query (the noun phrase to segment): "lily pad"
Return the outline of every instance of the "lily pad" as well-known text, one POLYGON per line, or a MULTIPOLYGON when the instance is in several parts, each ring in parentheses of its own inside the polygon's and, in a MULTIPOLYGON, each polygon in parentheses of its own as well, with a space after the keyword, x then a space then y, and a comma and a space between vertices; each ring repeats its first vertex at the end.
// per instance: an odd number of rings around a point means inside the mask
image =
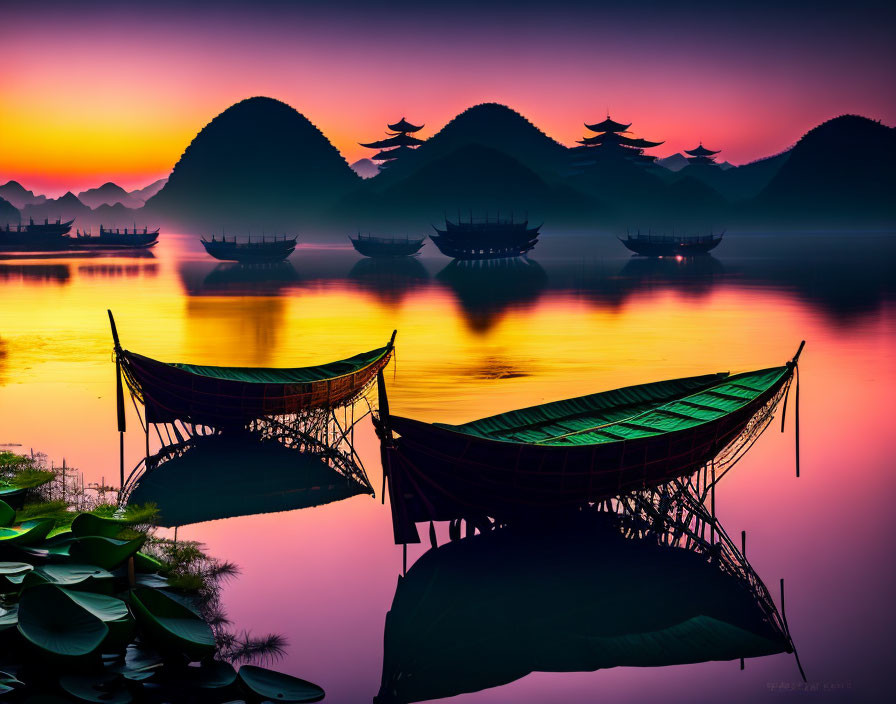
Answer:
POLYGON ((160 590, 143 587, 138 587, 131 592, 131 606, 138 621, 148 639, 162 651, 171 651, 184 653, 193 660, 200 660, 213 654, 215 650, 214 636, 209 625, 193 611, 160 590))
POLYGON ((282 673, 251 665, 243 665, 239 671, 239 677, 243 684, 255 695, 267 700, 289 702, 316 702, 322 700, 325 695, 324 690, 316 684, 282 673))
POLYGON ((130 541, 117 540, 109 538, 96 536, 86 536, 78 539, 78 541, 72 544, 69 553, 73 559, 77 559, 88 563, 97 565, 106 569, 111 569, 121 564, 136 553, 146 540, 145 535, 130 541))
POLYGON ((16 513, 15 510, 4 501, 0 500, 0 527, 10 526, 14 522, 16 513))
POLYGON ((0 607, 0 632, 16 626, 18 621, 18 606, 17 604, 7 608, 0 607))
POLYGON ((80 606, 101 620, 109 629, 109 640, 110 644, 123 648, 131 641, 135 633, 135 622, 125 602, 115 597, 88 592, 63 589, 62 591, 80 606))
POLYGON ((25 576, 24 585, 28 587, 42 583, 48 583, 63 587, 89 586, 93 589, 103 582, 107 582, 110 586, 113 578, 112 574, 99 566, 71 563, 51 563, 36 568, 25 576))
POLYGON ((114 673, 101 673, 93 675, 69 675, 61 677, 59 681, 60 686, 66 693, 80 701, 110 704, 129 704, 133 699, 121 675, 114 673))
POLYGON ((39 519, 31 521, 27 521, 18 526, 12 527, 0 527, 0 546, 7 545, 29 545, 43 540, 54 526, 54 521, 51 519, 39 519))
POLYGON ((95 536, 110 538, 116 538, 120 533, 128 524, 123 521, 110 518, 106 518, 89 513, 80 513, 73 521, 71 525, 71 531, 76 537, 95 536))
POLYGON ((96 654, 109 632, 108 627, 97 617, 79 605, 63 590, 51 584, 34 585, 23 592, 19 602, 18 630, 28 643, 42 656, 59 659, 85 658, 96 654))

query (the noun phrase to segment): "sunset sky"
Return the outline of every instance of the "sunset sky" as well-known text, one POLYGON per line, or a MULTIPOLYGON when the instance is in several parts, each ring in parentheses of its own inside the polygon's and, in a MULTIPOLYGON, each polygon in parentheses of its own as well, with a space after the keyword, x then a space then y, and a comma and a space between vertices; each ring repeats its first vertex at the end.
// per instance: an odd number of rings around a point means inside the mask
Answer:
POLYGON ((507 103, 563 144, 571 144, 584 134, 583 121, 599 121, 608 111, 641 136, 667 142, 651 152, 663 156, 703 142, 730 162, 741 163, 784 150, 813 125, 842 113, 856 113, 896 124, 896 42, 892 39, 896 12, 884 2, 827 3, 755 2, 732 8, 719 3, 663 3, 535 2, 368 3, 356 2, 151 3, 33 3, 0 1, 0 183, 13 178, 39 192, 56 195, 113 180, 132 189, 167 174, 198 129, 231 104, 251 95, 268 95, 289 103, 316 124, 350 162, 371 153, 356 143, 379 138, 386 122, 404 117, 427 126, 421 136, 430 136, 465 107, 484 101, 507 103))

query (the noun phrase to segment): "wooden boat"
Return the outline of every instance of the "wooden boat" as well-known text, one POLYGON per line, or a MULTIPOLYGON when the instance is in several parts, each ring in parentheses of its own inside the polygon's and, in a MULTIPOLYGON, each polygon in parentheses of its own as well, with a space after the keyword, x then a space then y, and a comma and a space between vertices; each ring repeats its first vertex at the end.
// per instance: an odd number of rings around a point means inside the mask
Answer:
MULTIPOLYGON (((338 407, 348 403, 362 393, 388 363, 393 353, 395 332, 386 346, 342 360, 308 367, 288 368, 222 367, 163 362, 123 349, 119 342, 111 310, 109 314, 119 370, 131 391, 143 402, 148 423, 163 423, 178 420, 215 427, 241 427, 250 421, 271 416, 295 414, 312 409, 338 407)), ((123 397, 118 401, 123 408, 123 397)))
POLYGON ((621 666, 652 667, 763 656, 793 651, 790 637, 765 588, 699 553, 647 539, 626 539, 614 528, 581 518, 567 525, 546 524, 532 531, 508 527, 457 540, 427 551, 399 581, 385 624, 382 681, 374 704, 401 704, 445 698, 501 686, 535 672, 584 672, 621 666))
POLYGON ((349 238, 355 250, 367 257, 402 257, 411 256, 419 252, 426 238, 388 238, 362 235, 358 233, 357 238, 349 238))
POLYGON ((139 624, 151 642, 161 651, 182 653, 194 660, 201 660, 215 654, 215 640, 210 627, 197 613, 162 591, 146 587, 137 587, 130 592, 130 603, 139 624))
POLYGON ((538 240, 540 226, 529 228, 528 221, 516 222, 512 219, 501 219, 474 221, 472 216, 468 222, 462 222, 459 217, 456 223, 446 219, 444 229, 434 228, 437 234, 430 237, 442 254, 457 259, 496 259, 521 256, 532 249, 538 240))
POLYGON ((17 630, 39 657, 60 660, 84 659, 97 655, 101 646, 109 634, 109 629, 102 620, 78 604, 62 589, 51 584, 32 585, 23 591, 19 601, 17 630))
POLYGON ((239 672, 239 679, 255 698, 267 701, 300 702, 317 702, 324 698, 325 692, 322 688, 315 684, 289 675, 253 665, 241 665, 239 672))
POLYGON ((419 542, 415 522, 484 516, 505 522, 540 511, 557 511, 659 485, 695 472, 749 432, 753 420, 762 414, 770 416, 791 381, 803 344, 793 359, 782 366, 733 375, 721 373, 639 385, 513 411, 459 425, 427 423, 390 414, 383 375, 379 376, 380 415, 376 420, 385 472, 389 485, 396 543, 419 542))
POLYGON ((263 236, 261 240, 252 241, 251 237, 245 241, 238 241, 235 237, 230 239, 213 237, 209 240, 201 238, 202 245, 209 254, 217 259, 225 261, 236 261, 245 263, 284 261, 295 250, 297 237, 278 237, 269 238, 263 236))
POLYGON ((687 257, 706 254, 717 246, 722 240, 724 233, 692 236, 682 235, 657 235, 650 233, 644 235, 639 232, 634 236, 627 235, 626 239, 619 238, 622 243, 630 250, 639 255, 651 257, 674 256, 680 256, 687 257))
POLYGON ((136 227, 131 230, 116 228, 104 228, 101 224, 99 235, 94 235, 78 232, 72 242, 72 248, 77 249, 145 249, 153 247, 158 243, 159 229, 151 230, 145 227, 140 231, 136 227))
POLYGON ((0 251, 62 251, 70 248, 71 238, 65 237, 70 231, 74 220, 62 222, 60 218, 53 222, 46 218, 44 223, 35 223, 31 218, 28 224, 6 225, 0 228, 0 251))

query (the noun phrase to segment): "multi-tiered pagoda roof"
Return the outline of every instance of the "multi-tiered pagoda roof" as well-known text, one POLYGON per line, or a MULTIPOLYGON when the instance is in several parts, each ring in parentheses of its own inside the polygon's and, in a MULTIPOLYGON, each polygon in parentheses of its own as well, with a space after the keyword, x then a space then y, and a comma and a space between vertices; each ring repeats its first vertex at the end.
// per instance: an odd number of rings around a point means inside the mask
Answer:
POLYGON ((688 161, 692 164, 705 164, 716 165, 715 159, 713 155, 717 154, 722 150, 711 150, 704 148, 701 141, 698 147, 690 150, 685 150, 685 153, 689 155, 688 161))
POLYGON ((662 145, 662 141, 653 141, 633 136, 629 132, 632 123, 625 124, 614 121, 608 115, 606 119, 598 123, 584 125, 588 130, 597 134, 587 136, 578 142, 581 146, 573 149, 579 164, 584 165, 593 162, 602 157, 619 157, 638 162, 649 163, 653 162, 657 157, 644 154, 643 150, 662 145))
POLYGON ((381 162, 381 166, 385 166, 397 159, 403 157, 425 142, 412 134, 422 129, 424 125, 417 126, 407 121, 402 117, 398 122, 386 125, 389 130, 387 138, 368 143, 359 143, 363 147, 381 150, 370 159, 381 162))

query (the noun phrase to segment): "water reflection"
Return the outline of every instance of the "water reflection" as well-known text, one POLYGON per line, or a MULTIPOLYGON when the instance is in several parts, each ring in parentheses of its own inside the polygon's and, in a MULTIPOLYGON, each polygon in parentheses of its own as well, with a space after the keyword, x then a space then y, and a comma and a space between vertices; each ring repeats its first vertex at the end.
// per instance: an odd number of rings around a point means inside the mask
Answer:
POLYGON ((65 284, 69 282, 71 275, 68 265, 64 264, 38 263, 18 263, 14 264, 0 264, 0 281, 16 281, 43 282, 61 284, 65 284))
POLYGON ((182 262, 179 266, 179 272, 186 292, 191 296, 212 295, 277 295, 294 286, 300 282, 299 274, 289 261, 254 264, 222 263, 215 265, 193 262, 182 262))
POLYGON ((141 476, 128 500, 135 504, 155 503, 160 511, 160 524, 164 526, 180 526, 218 519, 300 509, 326 504, 369 492, 368 487, 330 467, 321 456, 298 451, 273 440, 265 441, 248 436, 217 435, 197 438, 165 449, 168 459, 141 476))
MULTIPOLYGON (((138 276, 151 277, 157 276, 158 272, 158 264, 154 263, 146 264, 124 263, 100 263, 94 264, 87 264, 79 265, 77 269, 79 275, 91 278, 133 278, 138 276)), ((148 253, 151 257, 153 253, 148 253)))
POLYGON ((626 538, 605 514, 580 515, 570 522, 536 527, 508 527, 457 540, 428 551, 400 579, 386 620, 382 680, 376 704, 417 702, 484 690, 512 682, 534 671, 581 672, 621 666, 653 667, 762 656, 791 651, 789 637, 763 587, 708 555, 658 543, 656 537, 626 538))
POLYGON ((288 306, 287 299, 281 297, 235 296, 229 297, 191 297, 186 300, 186 315, 190 322, 185 328, 187 345, 195 359, 204 360, 224 359, 221 363, 231 366, 271 366, 284 328, 288 306))
POLYGON ((512 309, 526 308, 534 305, 548 284, 548 276, 545 271, 537 262, 524 258, 471 261, 454 260, 438 273, 437 279, 448 286, 456 297, 467 323, 474 332, 484 333, 494 326, 505 313, 512 309))
POLYGON ((359 261, 351 268, 347 278, 362 289, 372 293, 385 304, 394 305, 399 303, 410 293, 426 284, 429 279, 429 274, 421 262, 416 257, 393 257, 389 258, 365 258, 359 261))

